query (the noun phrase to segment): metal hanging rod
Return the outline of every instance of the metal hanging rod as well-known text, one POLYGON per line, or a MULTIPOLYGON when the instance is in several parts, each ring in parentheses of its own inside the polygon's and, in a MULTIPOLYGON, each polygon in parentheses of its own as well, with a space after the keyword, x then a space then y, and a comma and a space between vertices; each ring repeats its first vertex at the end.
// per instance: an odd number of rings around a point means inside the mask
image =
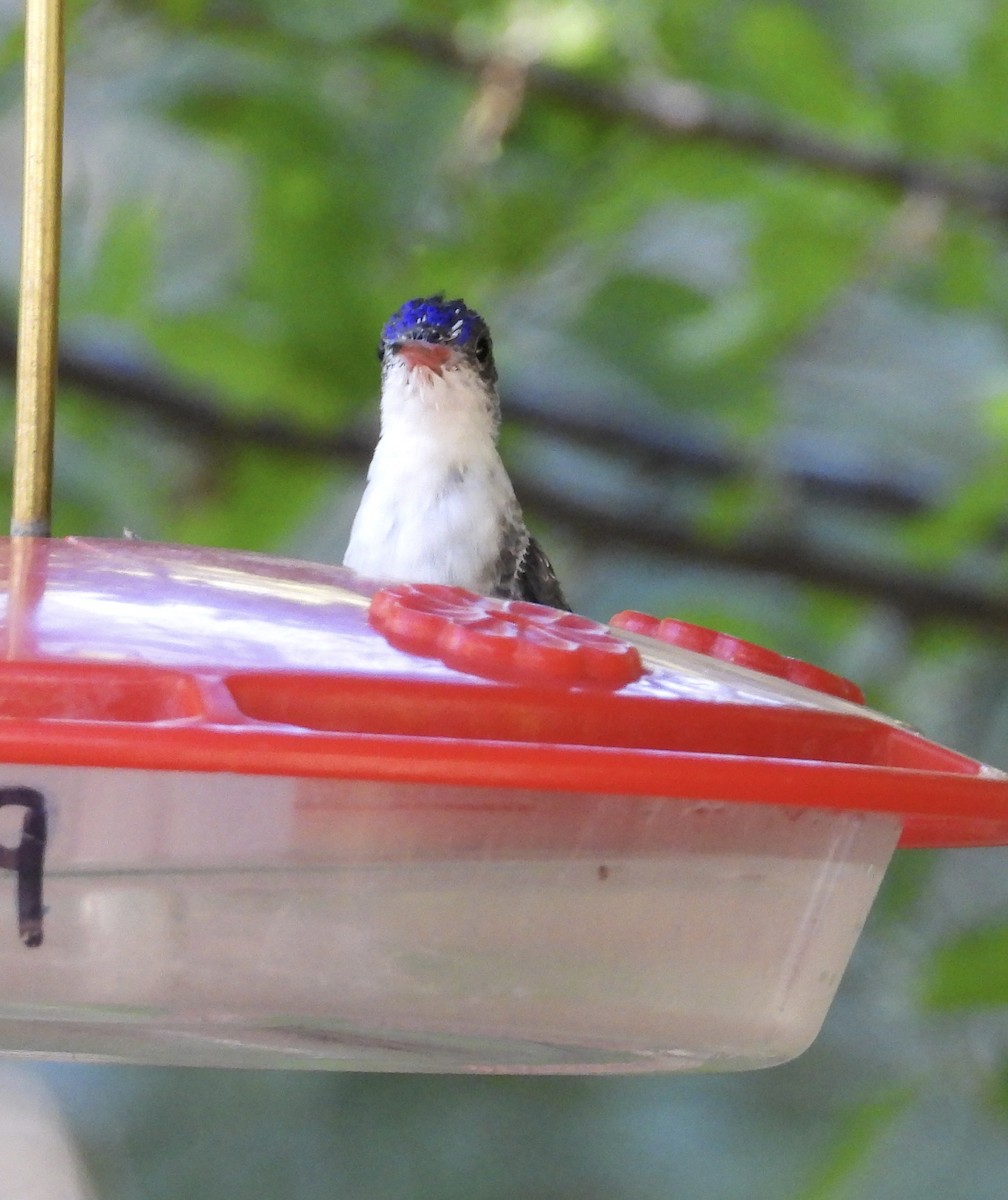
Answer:
POLYGON ((11 536, 48 536, 50 532, 57 347, 61 210, 64 59, 63 0, 26 0, 24 172, 16 393, 15 440, 11 536))

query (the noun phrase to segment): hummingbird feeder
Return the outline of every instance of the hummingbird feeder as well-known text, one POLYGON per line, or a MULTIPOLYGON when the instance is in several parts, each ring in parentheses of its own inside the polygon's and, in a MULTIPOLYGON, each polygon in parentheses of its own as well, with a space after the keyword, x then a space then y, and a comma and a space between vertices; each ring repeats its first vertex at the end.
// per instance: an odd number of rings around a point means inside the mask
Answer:
POLYGON ((59 218, 60 3, 29 0, 26 45, 26 183, 13 536, 0 542, 6 654, 0 662, 0 821, 0 860, 14 896, 9 924, 0 918, 0 1048, 4 1053, 150 1063, 478 1072, 604 1072, 743 1069, 787 1061, 816 1036, 893 851, 903 847, 1008 843, 1008 776, 931 742, 865 706, 855 685, 817 668, 682 622, 622 612, 607 627, 577 615, 433 585, 372 583, 341 568, 224 550, 48 536, 59 218))

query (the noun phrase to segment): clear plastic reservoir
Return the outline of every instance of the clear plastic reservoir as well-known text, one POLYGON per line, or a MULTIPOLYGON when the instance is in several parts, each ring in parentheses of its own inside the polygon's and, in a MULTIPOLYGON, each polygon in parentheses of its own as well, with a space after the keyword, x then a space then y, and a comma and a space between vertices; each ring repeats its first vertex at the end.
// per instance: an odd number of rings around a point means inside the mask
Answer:
MULTIPOLYGON (((890 815, 669 799, 184 772, 9 766, 4 781, 44 792, 49 812, 43 943, 32 950, 20 943, 13 903, 7 929, 0 920, 0 1044, 9 1052, 194 1065, 452 1071, 652 1071, 748 1068, 783 1062, 803 1050, 818 1032, 899 835, 900 821, 890 815)), ((18 841, 16 815, 2 831, 6 846, 18 841)))

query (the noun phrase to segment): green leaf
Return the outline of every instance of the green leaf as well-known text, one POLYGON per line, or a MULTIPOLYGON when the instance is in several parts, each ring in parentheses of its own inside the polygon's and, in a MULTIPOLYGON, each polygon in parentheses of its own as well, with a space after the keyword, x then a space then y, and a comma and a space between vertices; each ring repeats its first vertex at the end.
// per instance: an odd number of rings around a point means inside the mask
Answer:
POLYGON ((930 1009, 949 1012, 965 1009, 986 1008, 1008 1004, 1008 923, 974 929, 962 934, 939 949, 931 960, 924 979, 923 1002, 930 1009))
POLYGON ((822 182, 785 171, 765 174, 751 254, 752 272, 760 303, 762 337, 785 338, 809 324, 863 266, 864 247, 873 234, 881 211, 877 198, 857 186, 822 182))
POLYGON ((159 0, 158 7, 167 24, 182 28, 187 28, 197 26, 205 20, 210 4, 210 0, 159 0))
POLYGON ((984 1090, 984 1096, 997 1115, 1004 1119, 1008 1118, 1008 1062, 1002 1061, 987 1080, 984 1090))
POLYGON ((297 462, 262 449, 245 447, 232 454, 223 454, 207 473, 204 494, 192 497, 187 505, 180 502, 171 527, 171 535, 179 541, 274 551, 282 549, 297 521, 320 493, 329 472, 326 464, 297 462))
POLYGON ((872 908, 872 920, 881 923, 912 920, 914 907, 927 892, 933 877, 937 853, 917 849, 895 855, 886 871, 878 896, 872 908))
POLYGON ((705 300, 700 293, 678 282, 637 274, 627 274, 610 278, 594 296, 579 322, 577 333, 613 360, 631 365, 652 359, 655 347, 666 340, 675 322, 704 308, 705 300))
POLYGON ((773 0, 769 3, 745 4, 731 30, 732 44, 740 70, 737 81, 780 107, 793 110, 806 121, 835 125, 847 124, 863 131, 873 129, 880 132, 882 123, 857 93, 853 72, 844 67, 842 48, 829 40, 815 23, 808 11, 795 4, 773 0))
POLYGON ((957 221, 949 225, 938 247, 938 265, 940 272, 940 302, 956 307, 980 308, 992 299, 992 285, 997 269, 996 265, 999 247, 986 229, 957 221))
POLYGON ((907 550, 916 562, 932 568, 942 563, 952 563, 968 557, 973 550, 987 549, 984 545, 1008 517, 1008 473, 1003 455, 985 464, 977 466, 972 474, 937 512, 904 523, 904 540, 907 550))
POLYGON ((141 203, 121 203, 107 218, 97 264, 85 279, 78 275, 73 284, 73 310, 109 318, 135 321, 150 308, 150 301, 155 279, 156 249, 159 228, 158 215, 153 205, 141 203))
POLYGON ((366 4, 350 0, 261 0, 262 6, 277 27, 303 38, 321 40, 333 44, 356 38, 394 20, 402 8, 401 0, 371 0, 366 4))
POLYGON ((870 1156, 914 1098, 914 1089, 904 1086, 893 1088, 875 1099, 854 1109, 841 1119, 839 1135, 830 1150, 816 1169, 812 1181, 798 1193, 796 1200, 827 1200, 848 1195, 852 1178, 860 1167, 865 1165, 870 1156))

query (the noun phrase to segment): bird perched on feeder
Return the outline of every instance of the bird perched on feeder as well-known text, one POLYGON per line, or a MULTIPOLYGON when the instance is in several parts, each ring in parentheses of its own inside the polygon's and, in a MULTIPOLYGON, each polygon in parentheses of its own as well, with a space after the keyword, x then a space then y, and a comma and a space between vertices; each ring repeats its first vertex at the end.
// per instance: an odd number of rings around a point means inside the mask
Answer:
POLYGON ((485 320, 460 299, 446 300, 441 294, 407 301, 384 325, 378 350, 382 373, 380 437, 368 471, 368 482, 352 528, 343 564, 372 578, 457 585, 485 595, 528 600, 564 609, 569 608, 548 558, 526 528, 518 501, 497 449, 500 407, 491 338, 485 320))

